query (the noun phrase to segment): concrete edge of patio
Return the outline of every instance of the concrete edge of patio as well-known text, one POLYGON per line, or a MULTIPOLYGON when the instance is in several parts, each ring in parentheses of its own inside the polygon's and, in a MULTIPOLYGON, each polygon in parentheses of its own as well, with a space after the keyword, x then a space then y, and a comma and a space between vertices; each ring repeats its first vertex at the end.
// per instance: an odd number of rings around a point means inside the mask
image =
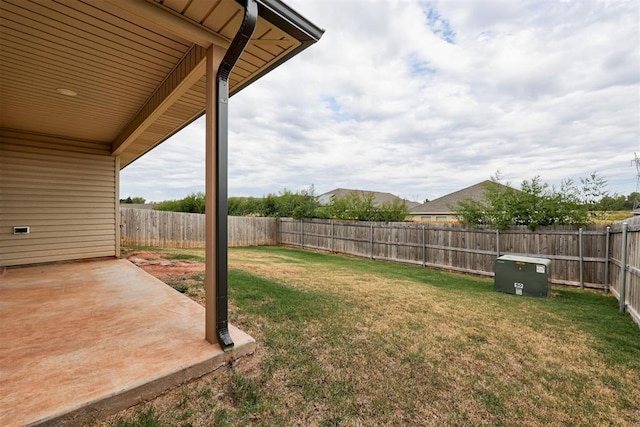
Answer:
POLYGON ((30 425, 37 426, 72 426, 100 420, 128 408, 153 399, 166 393, 175 388, 229 365, 231 362, 250 355, 256 351, 256 343, 254 339, 242 331, 230 325, 230 329, 235 345, 233 350, 225 353, 220 349, 218 353, 174 372, 131 387, 74 408, 63 408, 56 414, 44 420, 40 420, 30 425))

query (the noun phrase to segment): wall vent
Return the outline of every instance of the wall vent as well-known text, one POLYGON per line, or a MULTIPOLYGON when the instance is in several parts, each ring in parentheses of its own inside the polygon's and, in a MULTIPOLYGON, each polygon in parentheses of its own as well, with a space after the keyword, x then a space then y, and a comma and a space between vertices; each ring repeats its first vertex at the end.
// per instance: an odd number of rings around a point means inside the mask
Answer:
POLYGON ((14 226, 13 229, 13 233, 14 235, 21 234, 29 234, 30 232, 30 227, 26 226, 14 226))

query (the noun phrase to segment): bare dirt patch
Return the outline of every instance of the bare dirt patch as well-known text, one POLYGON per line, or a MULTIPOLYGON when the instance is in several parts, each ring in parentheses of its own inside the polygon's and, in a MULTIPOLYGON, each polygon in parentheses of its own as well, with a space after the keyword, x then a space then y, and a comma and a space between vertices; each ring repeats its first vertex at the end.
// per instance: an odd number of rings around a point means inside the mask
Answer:
POLYGON ((181 277, 193 275, 199 273, 205 272, 205 263, 194 261, 186 261, 170 260, 163 257, 160 254, 148 251, 134 251, 126 255, 127 259, 131 262, 155 277, 163 281, 174 280, 181 277))

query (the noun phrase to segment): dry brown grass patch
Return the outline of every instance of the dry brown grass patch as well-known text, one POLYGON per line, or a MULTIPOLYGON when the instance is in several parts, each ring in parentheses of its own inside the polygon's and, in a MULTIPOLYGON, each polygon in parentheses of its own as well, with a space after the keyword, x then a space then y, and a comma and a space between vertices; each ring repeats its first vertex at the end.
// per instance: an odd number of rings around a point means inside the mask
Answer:
MULTIPOLYGON (((386 264, 324 256, 307 256, 304 252, 263 248, 230 250, 230 267, 252 275, 230 285, 240 294, 246 290, 261 294, 248 302, 239 297, 230 301, 230 320, 258 339, 259 347, 253 364, 240 364, 220 376, 211 377, 216 386, 198 381, 188 393, 190 409, 210 412, 192 415, 184 420, 194 426, 215 422, 215 413, 228 415, 229 425, 532 425, 632 425, 640 416, 640 395, 626 393, 640 384, 640 365, 631 361, 623 371, 602 353, 601 339, 589 329, 594 326, 553 307, 571 295, 559 289, 549 301, 526 299, 493 293, 482 278, 465 288, 455 284, 469 280, 468 276, 439 275, 418 269, 410 270, 386 264), (258 388, 258 403, 252 404, 235 399, 230 387, 239 380, 258 388), (212 389, 213 405, 210 409, 198 394, 205 386, 212 389), (268 281, 251 287, 241 281, 253 278, 268 281), (433 282, 441 279, 450 281, 451 287, 433 282)), ((184 395, 176 389, 166 405, 159 403, 163 419, 176 423, 184 408, 175 409, 184 395)))

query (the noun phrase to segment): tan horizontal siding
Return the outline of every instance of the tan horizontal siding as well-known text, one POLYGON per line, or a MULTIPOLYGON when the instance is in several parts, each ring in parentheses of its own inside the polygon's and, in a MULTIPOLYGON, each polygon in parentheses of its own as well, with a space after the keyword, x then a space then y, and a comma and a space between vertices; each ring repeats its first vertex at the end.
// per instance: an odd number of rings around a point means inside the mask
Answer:
MULTIPOLYGON (((41 176, 49 176, 59 178, 71 178, 76 179, 80 176, 86 178, 87 172, 73 168, 54 168, 31 165, 19 165, 14 163, 14 164, 5 164, 5 170, 17 176, 23 175, 30 176, 36 175, 41 176)), ((108 180, 114 181, 114 177, 105 171, 88 171, 91 173, 92 179, 101 181, 108 180)))
POLYGON ((13 130, 0 129, 0 266, 7 266, 109 256, 117 255, 117 220, 116 216, 117 194, 117 161, 110 154, 110 144, 96 142, 62 139, 50 136, 28 134, 13 130), (30 226, 30 235, 13 235, 14 226, 30 226))
POLYGON ((46 144, 44 148, 51 148, 59 151, 63 146, 65 151, 75 151, 93 154, 110 154, 110 143, 106 142, 89 141, 69 139, 62 139, 48 135, 30 134, 25 134, 19 131, 6 129, 0 129, 0 136, 7 142, 13 142, 19 145, 26 146, 37 146, 40 144, 46 144))
POLYGON ((0 214, 5 215, 22 214, 26 211, 35 209, 44 211, 46 215, 57 216, 58 214, 63 215, 96 215, 100 216, 105 215, 105 210, 110 210, 113 206, 113 204, 104 203, 100 206, 86 207, 88 206, 68 207, 59 207, 47 206, 46 203, 40 204, 33 202, 33 204, 37 204, 40 206, 28 206, 31 204, 20 202, 18 206, 0 206, 0 214))
POLYGON ((114 177, 102 170, 95 174, 92 169, 83 171, 69 168, 61 168, 57 169, 49 168, 27 167, 29 166, 22 167, 11 164, 8 158, 7 160, 6 170, 17 180, 32 180, 34 182, 42 177, 49 177, 54 180, 69 180, 67 179, 77 180, 78 176, 82 176, 84 180, 91 182, 107 182, 111 183, 115 181, 114 177))
POLYGON ((111 245, 106 246, 96 246, 92 248, 91 256, 87 257, 87 252, 86 248, 71 249, 58 249, 51 251, 40 251, 27 254, 26 257, 6 257, 6 265, 13 266, 61 261, 77 260, 87 258, 112 257, 115 254, 111 245))
POLYGON ((64 198, 70 202, 77 201, 102 201, 104 196, 109 197, 112 192, 107 190, 101 191, 79 192, 71 196, 59 189, 47 191, 46 194, 42 194, 42 190, 35 188, 27 189, 25 188, 21 190, 20 194, 12 193, 6 193, 0 192, 0 201, 8 201, 33 200, 33 196, 38 196, 38 200, 60 200, 61 195, 66 197, 64 198))
POLYGON ((72 210, 76 212, 101 212, 105 209, 109 209, 114 204, 101 200, 96 202, 84 201, 62 201, 58 199, 48 200, 39 197, 37 200, 32 199, 24 199, 17 197, 13 200, 6 200, 8 206, 0 205, 0 213, 10 213, 19 209, 47 209, 47 212, 72 210), (8 202, 19 202, 19 208, 11 204, 8 202))
POLYGON ((80 212, 68 213, 61 213, 53 214, 48 210, 37 213, 28 212, 27 212, 26 208, 24 212, 19 214, 13 213, 2 214, 3 220, 6 221, 19 222, 21 223, 16 225, 30 225, 24 223, 30 219, 39 220, 47 220, 55 224, 59 218, 81 222, 85 220, 95 220, 97 219, 112 220, 114 215, 109 212, 89 213, 80 212))
POLYGON ((13 186, 18 186, 23 185, 27 186, 34 185, 34 186, 41 185, 43 182, 50 187, 76 185, 80 188, 91 188, 89 189, 113 188, 114 180, 105 181, 90 179, 93 175, 87 174, 83 180, 82 185, 78 185, 78 178, 69 178, 53 176, 49 174, 44 174, 35 176, 31 174, 14 173, 12 176, 13 180, 7 179, 6 183, 8 187, 13 186))
MULTIPOLYGON (((21 218, 17 220, 14 218, 8 219, 0 218, 0 228, 5 227, 22 226, 26 225, 35 227, 40 226, 46 227, 46 229, 56 229, 56 227, 63 227, 68 226, 72 227, 79 226, 78 218, 67 218, 63 219, 57 218, 53 221, 50 216, 41 218, 35 218, 29 217, 29 224, 17 223, 21 218)), ((82 226, 96 226, 94 227, 106 226, 115 227, 115 220, 102 218, 85 218, 82 222, 82 226)), ((8 231, 11 233, 12 229, 8 231)))
POLYGON ((72 224, 59 224, 55 225, 43 224, 39 224, 35 225, 31 225, 31 234, 22 236, 23 235, 9 235, 0 244, 7 242, 29 241, 35 238, 58 238, 67 236, 72 233, 76 236, 101 235, 108 235, 114 233, 114 224, 84 224, 80 225, 72 224), (33 236, 37 233, 36 237, 33 236))
POLYGON ((29 167, 49 170, 70 172, 70 168, 74 172, 83 174, 89 172, 99 175, 104 173, 104 168, 96 168, 93 166, 100 166, 105 164, 101 163, 93 165, 89 163, 82 163, 81 159, 75 159, 55 158, 47 157, 46 155, 32 154, 33 158, 29 158, 29 154, 25 152, 12 152, 8 150, 2 150, 0 147, 0 154, 8 160, 9 156, 12 158, 11 162, 7 161, 4 167, 17 167, 21 169, 29 167))
MULTIPOLYGON (((38 252, 62 249, 68 249, 91 248, 96 245, 101 246, 108 246, 114 237, 114 232, 104 235, 74 236, 61 236, 65 240, 61 244, 61 238, 39 238, 31 240, 38 240, 38 252)), ((28 253, 32 252, 32 247, 34 243, 27 240, 14 239, 12 242, 0 241, 0 248, 9 248, 13 254, 18 255, 21 253, 28 253)))
POLYGON ((57 161, 63 164, 75 164, 86 169, 90 169, 94 166, 101 166, 109 163, 107 152, 105 155, 87 156, 88 153, 78 153, 68 150, 62 151, 49 148, 30 147, 21 143, 21 141, 18 140, 10 142, 6 147, 3 144, 3 157, 10 155, 18 159, 27 159, 37 161, 55 162, 50 164, 55 167, 57 161))

